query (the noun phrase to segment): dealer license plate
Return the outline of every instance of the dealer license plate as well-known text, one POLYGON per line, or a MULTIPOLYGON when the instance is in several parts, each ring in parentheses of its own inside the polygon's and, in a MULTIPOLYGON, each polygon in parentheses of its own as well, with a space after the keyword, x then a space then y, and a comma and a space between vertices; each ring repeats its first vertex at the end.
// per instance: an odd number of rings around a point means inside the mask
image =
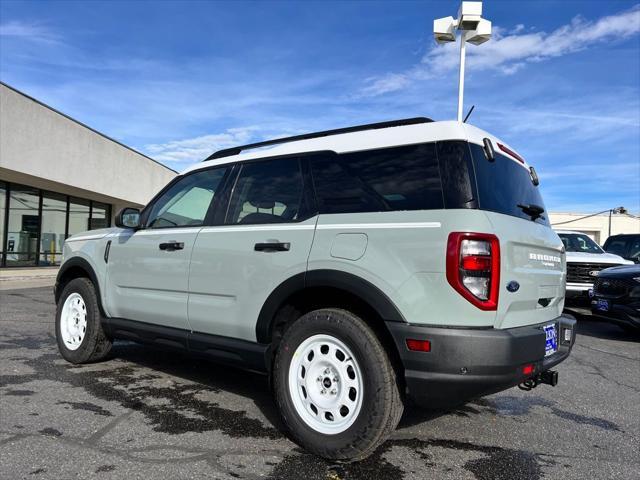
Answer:
POLYGON ((545 356, 553 355, 558 349, 558 342, 556 324, 551 324, 543 327, 543 329, 546 335, 545 352, 545 356))
POLYGON ((597 302, 596 306, 597 310, 604 311, 609 311, 610 307, 609 301, 604 299, 598 299, 597 302))

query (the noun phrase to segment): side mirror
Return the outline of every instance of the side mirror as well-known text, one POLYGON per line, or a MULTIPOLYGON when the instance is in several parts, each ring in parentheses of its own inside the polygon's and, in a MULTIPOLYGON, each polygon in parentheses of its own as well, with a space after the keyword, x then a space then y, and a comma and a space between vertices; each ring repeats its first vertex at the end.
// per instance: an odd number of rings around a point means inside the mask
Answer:
POLYGON ((136 208, 129 207, 125 207, 119 211, 116 215, 115 220, 115 226, 122 228, 129 228, 136 229, 140 227, 140 210, 136 208))

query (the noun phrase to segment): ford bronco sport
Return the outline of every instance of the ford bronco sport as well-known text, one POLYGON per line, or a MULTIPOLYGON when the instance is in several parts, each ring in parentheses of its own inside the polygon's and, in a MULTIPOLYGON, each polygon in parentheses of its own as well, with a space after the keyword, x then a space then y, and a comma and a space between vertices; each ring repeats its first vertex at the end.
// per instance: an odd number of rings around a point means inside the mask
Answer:
POLYGON ((366 457, 391 434, 399 422, 406 399, 434 408, 450 408, 470 399, 516 386, 529 389, 540 383, 556 384, 558 374, 550 369, 568 357, 574 341, 575 319, 562 315, 565 291, 565 256, 563 246, 545 216, 535 171, 504 142, 471 125, 417 118, 297 136, 219 151, 174 179, 141 211, 128 207, 117 214, 115 228, 78 234, 67 239, 55 289, 57 341, 62 357, 75 364, 105 359, 115 338, 175 348, 269 375, 277 405, 293 439, 310 451, 330 459, 351 460, 366 457))

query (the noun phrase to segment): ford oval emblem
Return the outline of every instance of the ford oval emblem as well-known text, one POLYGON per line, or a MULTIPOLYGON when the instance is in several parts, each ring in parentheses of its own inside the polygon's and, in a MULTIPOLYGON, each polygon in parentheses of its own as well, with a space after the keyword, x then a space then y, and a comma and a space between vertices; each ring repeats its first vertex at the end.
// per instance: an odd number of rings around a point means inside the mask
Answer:
POLYGON ((516 281, 510 281, 507 285, 506 287, 508 291, 513 293, 518 291, 520 287, 520 284, 516 281))

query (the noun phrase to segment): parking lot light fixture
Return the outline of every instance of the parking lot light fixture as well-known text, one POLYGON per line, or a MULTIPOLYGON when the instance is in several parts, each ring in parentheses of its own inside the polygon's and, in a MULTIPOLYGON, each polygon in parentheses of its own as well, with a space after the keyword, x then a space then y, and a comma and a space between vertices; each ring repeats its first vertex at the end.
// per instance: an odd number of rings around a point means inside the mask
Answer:
POLYGON ((434 20, 434 25, 433 29, 435 39, 438 44, 448 43, 456 41, 456 31, 460 31, 460 61, 458 95, 458 105, 457 118, 458 122, 462 122, 463 108, 464 78, 465 69, 466 45, 467 42, 477 45, 487 42, 491 37, 491 21, 482 18, 482 2, 478 1, 462 1, 456 19, 450 16, 434 20))
POLYGON ((612 214, 626 214, 627 212, 626 208, 622 206, 621 206, 609 210, 609 227, 608 236, 611 236, 611 225, 612 221, 611 220, 612 214))

